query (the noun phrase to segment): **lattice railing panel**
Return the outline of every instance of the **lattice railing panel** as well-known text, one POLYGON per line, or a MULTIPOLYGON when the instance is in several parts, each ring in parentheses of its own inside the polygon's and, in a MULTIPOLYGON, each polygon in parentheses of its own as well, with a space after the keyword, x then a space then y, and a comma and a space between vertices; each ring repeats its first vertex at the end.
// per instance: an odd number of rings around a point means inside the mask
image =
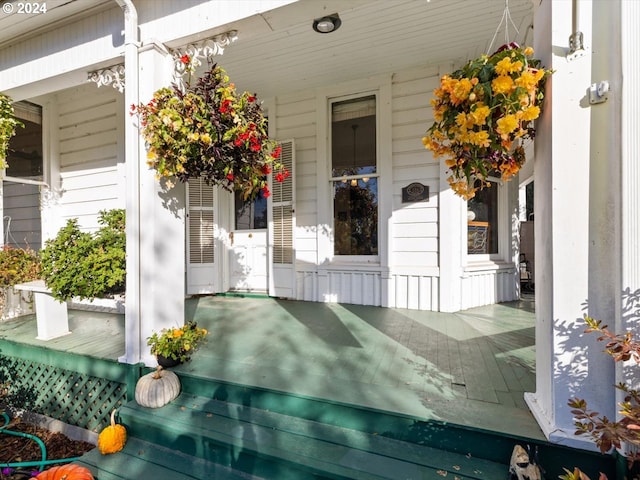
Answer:
POLYGON ((100 431, 109 424, 109 417, 112 410, 121 406, 126 402, 126 384, 50 366, 41 363, 19 359, 15 359, 15 367, 23 385, 33 390, 37 395, 35 411, 72 425, 96 432, 100 431))

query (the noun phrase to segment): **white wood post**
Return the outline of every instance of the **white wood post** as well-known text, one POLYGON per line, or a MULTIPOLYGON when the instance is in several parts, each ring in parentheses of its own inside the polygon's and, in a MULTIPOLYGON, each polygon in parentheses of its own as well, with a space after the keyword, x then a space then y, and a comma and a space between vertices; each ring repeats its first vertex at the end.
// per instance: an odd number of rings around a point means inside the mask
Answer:
MULTIPOLYGON (((616 179, 618 161, 611 147, 617 134, 605 111, 613 105, 590 105, 588 91, 597 71, 598 52, 610 52, 609 46, 591 29, 597 27, 593 19, 608 17, 597 8, 609 8, 617 2, 605 3, 581 0, 577 23, 584 36, 585 49, 583 56, 569 57, 569 38, 572 33, 572 3, 544 0, 537 11, 535 21, 535 56, 555 72, 547 85, 545 111, 539 122, 535 147, 536 341, 536 393, 525 393, 525 398, 547 438, 554 442, 592 450, 596 447, 589 439, 574 436, 573 416, 567 403, 573 397, 586 399, 590 407, 611 418, 615 415, 613 363, 604 353, 593 335, 585 335, 584 315, 611 316, 616 295, 619 257, 613 239, 618 221, 612 208, 619 191, 616 179)), ((603 24, 610 38, 614 29, 603 24)))

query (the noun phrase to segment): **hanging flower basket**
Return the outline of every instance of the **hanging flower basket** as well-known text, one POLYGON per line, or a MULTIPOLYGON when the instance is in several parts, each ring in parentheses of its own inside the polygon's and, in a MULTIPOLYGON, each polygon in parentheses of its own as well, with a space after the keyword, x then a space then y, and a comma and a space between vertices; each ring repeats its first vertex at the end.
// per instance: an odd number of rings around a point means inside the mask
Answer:
POLYGON ((553 72, 540 67, 540 61, 532 58, 533 48, 522 48, 513 42, 503 46, 490 56, 485 55, 468 63, 461 69, 442 77, 440 87, 434 91, 435 98, 430 101, 434 111, 434 123, 427 131, 422 141, 426 148, 433 151, 435 157, 443 157, 449 170, 448 182, 455 193, 466 199, 472 198, 476 191, 491 185, 488 177, 495 176, 507 181, 517 173, 526 160, 522 141, 535 138, 534 121, 541 113, 545 79, 553 72))
POLYGON ((0 169, 4 169, 8 167, 6 160, 10 140, 15 134, 15 130, 18 126, 23 127, 24 125, 15 117, 15 113, 12 104, 11 99, 0 92, 0 169))
MULTIPOLYGON (((264 197, 270 196, 266 176, 275 169, 280 171, 276 179, 283 180, 290 174, 277 162, 282 149, 267 135, 267 120, 255 95, 246 92, 238 94, 226 73, 221 67, 214 65, 193 84, 187 84, 184 90, 176 85, 159 89, 148 104, 131 105, 131 115, 138 115, 141 132, 148 145, 148 165, 155 169, 157 177, 166 179, 170 187, 175 179, 185 182, 192 177, 201 177, 209 184, 222 186, 230 191, 241 190, 247 199, 261 191, 264 197)), ((186 55, 181 58, 187 69, 193 71, 192 60, 186 55)))

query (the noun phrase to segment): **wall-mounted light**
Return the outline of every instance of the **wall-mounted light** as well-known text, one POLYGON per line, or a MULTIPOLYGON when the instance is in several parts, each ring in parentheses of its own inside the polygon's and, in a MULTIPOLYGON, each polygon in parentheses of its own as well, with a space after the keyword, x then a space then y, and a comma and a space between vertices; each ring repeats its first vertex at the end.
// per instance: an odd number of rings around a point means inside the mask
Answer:
POLYGON ((337 13, 336 13, 313 20, 313 28, 316 32, 325 34, 330 33, 338 29, 341 25, 341 21, 337 13))

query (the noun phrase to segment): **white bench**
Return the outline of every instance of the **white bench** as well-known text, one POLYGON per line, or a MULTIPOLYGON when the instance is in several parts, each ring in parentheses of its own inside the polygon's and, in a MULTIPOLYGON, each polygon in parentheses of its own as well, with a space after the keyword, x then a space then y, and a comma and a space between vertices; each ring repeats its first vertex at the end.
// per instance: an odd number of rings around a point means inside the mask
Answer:
POLYGON ((37 280, 20 284, 14 286, 15 289, 33 292, 35 304, 37 327, 38 334, 36 338, 40 340, 50 340, 70 333, 68 325, 68 320, 67 303, 58 301, 52 296, 51 292, 46 286, 44 280, 37 280))

